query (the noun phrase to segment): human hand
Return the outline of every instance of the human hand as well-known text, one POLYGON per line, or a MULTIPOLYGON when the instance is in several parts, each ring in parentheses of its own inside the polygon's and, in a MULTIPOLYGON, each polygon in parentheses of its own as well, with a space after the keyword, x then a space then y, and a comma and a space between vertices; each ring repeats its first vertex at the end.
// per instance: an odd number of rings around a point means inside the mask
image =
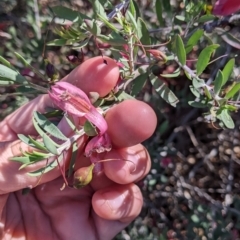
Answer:
MULTIPOLYGON (((109 128, 108 132, 115 146, 110 152, 106 154, 105 159, 127 159, 133 162, 119 161, 112 161, 104 162, 104 173, 96 174, 88 186, 78 190, 67 187, 61 191, 63 180, 59 169, 57 168, 45 174, 41 178, 29 176, 28 172, 33 171, 44 165, 44 161, 20 170, 19 163, 9 160, 11 157, 21 155, 21 152, 30 148, 18 140, 17 134, 32 135, 37 135, 31 121, 33 111, 44 112, 46 107, 52 105, 48 95, 42 95, 25 105, 9 116, 0 124, 0 230, 0 239, 61 240, 105 240, 112 239, 116 234, 127 226, 140 212, 143 200, 139 188, 134 184, 146 175, 150 168, 150 158, 145 148, 139 142, 153 133, 156 125, 156 117, 153 111, 145 104, 138 101, 129 101, 121 103, 107 113, 106 118, 109 128), (20 190, 30 186, 34 187, 28 195, 22 195, 20 190)), ((67 76, 64 80, 68 81, 79 87, 87 93, 94 91, 99 92, 100 96, 106 95, 115 85, 119 76, 118 68, 114 61, 106 57, 107 64, 103 63, 102 56, 86 61, 67 76)), ((89 160, 81 154, 77 157, 76 168, 89 165, 89 160)))

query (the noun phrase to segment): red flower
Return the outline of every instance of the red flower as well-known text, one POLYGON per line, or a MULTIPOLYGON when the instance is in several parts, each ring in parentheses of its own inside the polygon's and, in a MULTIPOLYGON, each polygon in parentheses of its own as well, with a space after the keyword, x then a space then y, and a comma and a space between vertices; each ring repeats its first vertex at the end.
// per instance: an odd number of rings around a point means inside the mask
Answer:
POLYGON ((224 16, 229 15, 239 10, 240 10, 240 1, 238 0, 218 0, 215 4, 214 9, 213 7, 213 12, 211 12, 215 15, 217 15, 224 16))

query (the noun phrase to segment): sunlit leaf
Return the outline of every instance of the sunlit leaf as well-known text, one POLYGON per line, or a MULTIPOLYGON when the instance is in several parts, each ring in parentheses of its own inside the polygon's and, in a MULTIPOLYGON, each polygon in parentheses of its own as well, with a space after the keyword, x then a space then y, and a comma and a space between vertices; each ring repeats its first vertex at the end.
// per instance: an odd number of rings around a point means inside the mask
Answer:
POLYGON ((79 12, 73 10, 69 8, 62 6, 56 6, 51 8, 56 16, 59 18, 68 20, 74 22, 78 21, 80 19, 78 18, 86 19, 86 18, 90 19, 90 18, 84 15, 79 12))
POLYGON ((137 24, 138 28, 137 26, 138 39, 139 38, 141 43, 144 45, 150 45, 151 43, 151 39, 149 33, 149 32, 145 23, 143 19, 139 18, 138 19, 137 24))
POLYGON ((12 83, 21 83, 21 84, 27 81, 26 80, 24 77, 14 70, 5 66, 1 64, 0 65, 0 80, 9 81, 10 85, 12 83))
POLYGON ((231 59, 230 59, 224 67, 223 71, 222 69, 223 77, 223 81, 222 86, 224 86, 226 84, 230 77, 233 71, 233 70, 235 63, 235 59, 233 58, 231 59))
POLYGON ((198 89, 191 85, 189 87, 192 93, 193 93, 195 97, 199 98, 201 95, 198 89))
POLYGON ((227 109, 223 109, 220 111, 221 112, 217 114, 217 118, 221 120, 227 128, 232 129, 236 126, 235 125, 230 115, 228 110, 227 109))
POLYGON ((52 139, 45 134, 43 134, 42 139, 43 137, 43 142, 46 147, 48 151, 55 155, 58 155, 58 151, 57 150, 56 145, 52 139))
POLYGON ((214 81, 214 92, 217 96, 220 92, 222 87, 223 81, 223 75, 220 69, 217 73, 216 77, 214 81))
POLYGON ((37 112, 34 112, 34 117, 38 123, 41 128, 46 132, 55 137, 62 140, 67 140, 67 137, 61 132, 59 128, 52 123, 43 115, 37 112))
POLYGON ((134 79, 133 82, 131 91, 131 95, 135 96, 141 91, 145 84, 148 78, 148 74, 149 76, 148 72, 144 72, 146 73, 141 74, 134 79))
POLYGON ((216 31, 218 35, 220 35, 223 40, 231 46, 235 48, 240 49, 240 40, 234 36, 230 33, 220 28, 215 28, 215 33, 216 31))
POLYGON ((87 120, 84 124, 84 131, 87 136, 96 136, 98 133, 96 129, 96 127, 94 127, 92 123, 88 121, 87 120))
POLYGON ((220 46, 218 44, 214 44, 209 46, 208 46, 202 50, 198 58, 198 60, 196 64, 197 74, 198 75, 200 75, 205 69, 209 63, 212 53, 220 46))
POLYGON ((181 35, 177 35, 176 37, 175 46, 175 51, 178 59, 181 64, 184 65, 186 64, 186 53, 183 42, 180 36, 181 35))
POLYGON ((156 0, 156 1, 155 5, 156 13, 160 26, 163 26, 164 24, 163 18, 162 13, 163 15, 163 10, 162 1, 160 0, 156 0))
POLYGON ((180 68, 176 69, 173 73, 167 74, 160 74, 160 76, 167 78, 174 78, 179 76, 181 72, 180 68))
POLYGON ((99 1, 100 0, 89 0, 92 4, 93 9, 97 17, 98 14, 105 18, 107 18, 107 16, 104 9, 102 5, 99 1))
POLYGON ((161 81, 158 77, 152 75, 151 78, 151 82, 154 88, 159 95, 168 103, 174 107, 176 107, 176 105, 179 101, 178 99, 172 91, 167 87, 165 83, 161 81))
POLYGON ((65 39, 56 39, 47 43, 48 46, 64 46, 66 44, 67 40, 65 39))
POLYGON ((28 175, 34 177, 41 176, 41 175, 50 171, 57 167, 58 165, 57 161, 55 161, 57 160, 53 161, 48 164, 44 167, 37 170, 33 172, 29 172, 28 175))
POLYGON ((193 87, 197 89, 205 86, 205 81, 202 79, 193 78, 192 82, 193 86, 193 87))
POLYGON ((204 31, 201 29, 197 29, 191 36, 188 40, 186 46, 186 48, 185 48, 187 55, 190 52, 197 43, 199 40, 203 35, 204 31))
POLYGON ((237 93, 239 93, 240 89, 240 83, 238 83, 240 82, 236 83, 230 88, 225 96, 226 99, 231 99, 229 98, 235 97, 233 96, 237 93))

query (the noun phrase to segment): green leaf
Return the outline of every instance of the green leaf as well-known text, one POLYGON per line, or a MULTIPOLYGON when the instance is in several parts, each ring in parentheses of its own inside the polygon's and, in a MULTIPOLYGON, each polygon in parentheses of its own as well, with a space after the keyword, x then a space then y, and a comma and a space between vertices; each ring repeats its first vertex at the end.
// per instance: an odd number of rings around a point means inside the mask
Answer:
POLYGON ((108 43, 114 46, 121 46, 127 43, 125 39, 119 34, 115 32, 113 32, 107 36, 103 35, 98 35, 100 36, 96 37, 104 42, 108 43))
POLYGON ((208 99, 211 100, 212 98, 212 96, 207 86, 204 87, 204 92, 208 99))
POLYGON ((14 68, 10 62, 6 59, 4 57, 0 56, 0 62, 7 67, 10 68, 14 70, 14 68))
POLYGON ((199 98, 201 95, 198 89, 191 85, 189 87, 192 93, 193 93, 195 97, 199 98))
POLYGON ((235 97, 233 96, 237 93, 239 93, 240 87, 240 83, 239 82, 234 84, 233 85, 230 89, 225 96, 226 99, 231 99, 229 98, 235 97))
POLYGON ((48 164, 44 167, 37 170, 33 172, 28 173, 28 175, 33 177, 40 176, 45 173, 49 172, 50 171, 56 167, 58 166, 58 164, 56 160, 48 164))
POLYGON ((153 75, 151 75, 150 78, 151 78, 151 82, 153 86, 156 91, 165 101, 171 105, 171 106, 176 107, 176 105, 179 101, 177 97, 175 95, 166 85, 166 84, 162 82, 159 78, 153 75))
POLYGON ((37 149, 46 151, 47 150, 44 146, 42 142, 39 142, 35 140, 30 136, 28 136, 28 137, 22 134, 18 134, 18 138, 23 142, 28 145, 32 147, 37 148, 37 149))
POLYGON ((233 71, 235 63, 235 59, 233 58, 229 60, 222 71, 223 75, 223 81, 222 86, 224 86, 227 82, 233 71))
POLYGON ((114 25, 110 23, 108 19, 105 18, 98 14, 98 16, 103 23, 108 27, 114 31, 117 32, 119 31, 114 25))
POLYGON ((203 100, 199 102, 193 101, 189 101, 188 104, 193 107, 196 108, 204 108, 208 107, 208 103, 205 101, 203 100))
POLYGON ((84 21, 87 27, 87 30, 95 36, 98 36, 101 32, 101 30, 99 26, 97 25, 96 20, 92 20, 86 19, 84 21))
POLYGON ((198 89, 205 86, 205 81, 202 79, 193 78, 192 83, 194 88, 198 89))
POLYGON ((84 125, 84 131, 87 136, 96 136, 98 134, 96 128, 92 123, 87 120, 84 125))
POLYGON ((30 162, 30 158, 25 156, 21 156, 17 157, 14 157, 10 158, 10 160, 19 162, 23 164, 31 163, 30 162))
POLYGON ((43 115, 35 111, 33 115, 40 127, 46 132, 50 134, 50 135, 62 140, 67 140, 67 137, 61 132, 59 128, 52 123, 43 115))
POLYGON ((88 44, 89 40, 90 39, 87 39, 78 44, 74 44, 72 48, 73 49, 80 49, 84 47, 88 44))
POLYGON ((134 18, 136 19, 136 12, 135 7, 133 1, 134 0, 130 0, 129 9, 129 10, 134 18))
POLYGON ((239 38, 237 38, 230 33, 220 28, 215 28, 215 33, 216 31, 218 35, 220 35, 223 40, 231 46, 235 48, 240 49, 240 42, 239 38))
POLYGON ((202 23, 203 23, 217 19, 217 17, 213 15, 211 15, 207 14, 209 15, 204 15, 200 17, 197 21, 197 22, 202 23))
POLYGON ((115 96, 119 102, 130 99, 136 99, 130 95, 123 90, 120 90, 120 92, 119 90, 115 96))
POLYGON ((47 43, 48 46, 62 46, 66 45, 67 40, 65 39, 56 39, 47 43))
POLYGON ((16 83, 14 84, 18 83, 23 84, 21 83, 26 83, 26 79, 16 71, 1 64, 0 65, 0 80, 3 80, 1 79, 8 81, 9 79, 10 83, 16 83))
POLYGON ((44 146, 42 142, 39 142, 35 140, 30 136, 29 137, 30 142, 34 145, 34 147, 40 150, 42 150, 47 151, 47 150, 44 146))
POLYGON ((135 32, 137 32, 137 27, 138 29, 137 23, 135 18, 131 13, 130 11, 127 11, 127 15, 129 18, 129 19, 133 25, 134 27, 135 32))
POLYGON ((203 35, 204 31, 201 29, 197 29, 191 36, 188 40, 186 46, 186 48, 185 48, 187 55, 191 50, 192 52, 193 47, 196 45, 199 40, 203 35))
POLYGON ((107 18, 107 16, 103 7, 101 3, 97 0, 89 0, 92 4, 92 5, 94 12, 96 15, 97 16, 98 14, 105 18, 107 18))
POLYGON ((74 22, 78 21, 80 17, 82 18, 86 18, 86 16, 78 12, 66 7, 62 6, 56 6, 51 8, 56 16, 59 18, 68 20, 74 22))
POLYGON ((198 75, 200 75, 205 69, 209 63, 212 53, 220 46, 218 44, 214 44, 209 46, 208 46, 202 50, 198 58, 198 60, 196 64, 197 74, 198 75))
POLYGON ((139 38, 141 43, 144 45, 149 45, 151 44, 151 40, 148 29, 147 28, 146 24, 143 19, 139 18, 138 17, 137 23, 137 27, 138 25, 137 30, 138 38, 139 38))
POLYGON ((74 171, 74 168, 77 157, 78 151, 78 147, 77 143, 73 143, 72 146, 71 160, 70 160, 68 172, 68 177, 71 177, 74 171))
POLYGON ((175 48, 176 54, 178 59, 182 66, 183 64, 183 67, 186 63, 186 51, 185 51, 183 42, 180 36, 181 35, 177 35, 176 37, 175 48))
POLYGON ((162 1, 160 0, 156 0, 155 6, 157 18, 159 22, 159 23, 160 26, 164 26, 164 21, 162 15, 163 14, 162 1))
POLYGON ((221 110, 220 114, 217 114, 217 118, 221 120, 227 128, 232 129, 236 126, 235 125, 230 115, 228 110, 226 109, 222 109, 224 110, 221 110))
POLYGON ((141 91, 145 84, 148 78, 148 74, 149 76, 148 72, 146 72, 136 77, 133 81, 131 92, 131 95, 134 96, 135 96, 141 91))
POLYGON ((161 74, 159 75, 165 78, 174 78, 179 76, 181 72, 181 69, 179 68, 177 69, 172 73, 170 74, 161 74))
POLYGON ((57 152, 56 144, 53 140, 44 133, 42 137, 43 138, 43 142, 45 146, 49 152, 55 155, 58 155, 58 150, 57 152))
POLYGON ((224 78, 222 73, 220 69, 217 73, 216 77, 214 81, 214 92, 217 96, 220 92, 222 87, 223 81, 224 78))

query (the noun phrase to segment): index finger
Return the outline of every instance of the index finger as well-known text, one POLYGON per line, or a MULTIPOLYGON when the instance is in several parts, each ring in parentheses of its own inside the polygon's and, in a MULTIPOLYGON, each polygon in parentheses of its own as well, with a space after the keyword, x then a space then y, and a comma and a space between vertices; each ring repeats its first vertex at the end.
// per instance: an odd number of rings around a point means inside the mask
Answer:
MULTIPOLYGON (((98 92, 101 97, 105 96, 113 89, 117 82, 119 77, 119 69, 116 63, 113 59, 106 57, 95 57, 88 60, 76 68, 68 75, 61 80, 67 81, 77 86, 87 93, 92 92, 98 92)), ((48 95, 41 95, 26 104, 10 115, 3 121, 0 124, 0 141, 11 141, 17 139, 17 133, 28 135, 35 135, 36 133, 31 121, 33 112, 38 111, 42 113, 45 112, 47 107, 53 107, 52 102, 48 95)))

